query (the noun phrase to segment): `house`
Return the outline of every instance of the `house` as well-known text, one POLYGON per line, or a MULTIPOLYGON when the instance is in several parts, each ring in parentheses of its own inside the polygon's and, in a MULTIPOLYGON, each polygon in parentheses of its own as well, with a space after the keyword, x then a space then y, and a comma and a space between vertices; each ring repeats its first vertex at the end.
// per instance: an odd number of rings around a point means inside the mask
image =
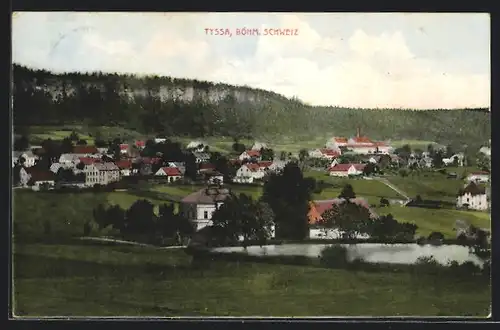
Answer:
POLYGON ((491 148, 489 147, 484 146, 479 149, 479 153, 481 153, 489 157, 491 157, 491 148))
POLYGON ((208 146, 206 143, 200 140, 193 140, 195 141, 191 141, 187 146, 186 149, 195 151, 199 152, 203 152, 204 151, 206 146, 208 146))
POLYGON ((155 173, 155 177, 156 176, 166 177, 167 181, 167 182, 171 183, 181 179, 182 175, 179 170, 178 168, 172 167, 162 167, 155 173))
POLYGON ((119 181, 120 177, 120 170, 115 164, 110 162, 102 163, 96 163, 98 162, 88 165, 86 165, 84 169, 85 177, 85 186, 93 186, 97 184, 102 185, 107 185, 110 183, 119 181))
POLYGON ((484 171, 475 171, 477 172, 472 172, 467 176, 466 180, 469 182, 475 182, 484 183, 489 182, 489 173, 484 171))
POLYGON ((458 208, 467 207, 465 208, 476 210, 488 210, 489 206, 487 195, 485 187, 480 186, 473 182, 470 182, 465 188, 460 190, 457 197, 457 202, 456 204, 458 208))
POLYGON ((21 164, 25 167, 30 167, 34 166, 39 157, 36 155, 31 151, 25 151, 19 152, 15 151, 13 152, 12 161, 12 167, 14 167, 15 166, 17 162, 21 160, 21 157, 25 161, 21 164))
POLYGON ((127 144, 121 144, 119 145, 120 153, 123 154, 127 154, 127 153, 129 149, 129 145, 127 144))
POLYGON ((248 151, 244 151, 239 157, 240 162, 241 161, 246 160, 255 160, 260 161, 261 159, 261 154, 260 150, 246 150, 248 151))
POLYGON ((186 174, 185 173, 185 163, 181 162, 169 162, 166 164, 170 167, 174 167, 178 168, 182 175, 186 174))
POLYGON ((49 170, 55 174, 59 173, 58 172, 61 168, 66 169, 72 169, 75 167, 72 165, 59 163, 55 162, 56 163, 52 163, 49 169, 49 170))
POLYGON ((237 170, 236 175, 233 181, 237 183, 252 183, 256 180, 262 179, 265 175, 267 171, 272 164, 272 162, 263 162, 259 163, 248 163, 243 165, 237 170))
POLYGON ((33 190, 37 191, 41 190, 44 186, 48 189, 53 189, 55 182, 55 177, 54 173, 48 170, 44 170, 34 167, 28 167, 28 168, 21 169, 25 172, 22 176, 23 185, 26 186, 26 185, 31 186, 33 190), (29 180, 26 182, 26 178, 29 180))
POLYGON ((97 155, 99 154, 99 150, 94 146, 90 146, 76 145, 78 146, 74 146, 73 149, 72 154, 78 155, 76 156, 78 157, 87 157, 93 155, 97 155))
POLYGON ((217 184, 217 185, 225 183, 224 182, 224 175, 221 173, 217 171, 209 171, 204 173, 205 178, 208 183, 209 184, 213 185, 217 184))
POLYGON ((339 164, 337 165, 329 168, 328 171, 330 176, 345 177, 358 175, 362 175, 364 169, 366 165, 364 164, 339 164))
POLYGON ((215 171, 216 170, 216 166, 214 164, 208 163, 201 163, 200 165, 199 163, 198 173, 200 174, 208 172, 215 171))
POLYGON ((205 152, 201 152, 195 151, 193 154, 196 160, 196 163, 204 163, 209 161, 210 159, 210 154, 205 152))
POLYGON ((340 149, 334 149, 322 148, 320 149, 315 149, 309 152, 309 157, 314 158, 328 159, 330 160, 338 157, 341 153, 340 149))
POLYGON ((154 137, 154 142, 157 144, 164 143, 168 140, 167 139, 162 137, 156 137, 155 139, 154 137))
POLYGON ((74 165, 78 163, 80 157, 86 157, 86 155, 79 155, 71 153, 66 153, 60 155, 58 162, 59 163, 66 165, 74 165))
POLYGON ((196 230, 199 230, 207 226, 210 226, 214 223, 211 221, 212 215, 223 203, 230 195, 229 189, 217 187, 207 187, 189 195, 182 199, 180 207, 181 213, 195 225, 196 230))
POLYGON ((99 158, 89 157, 79 157, 76 164, 82 163, 84 166, 102 162, 103 161, 99 158))
POLYGON ((348 141, 348 139, 343 137, 334 137, 329 140, 328 140, 326 144, 325 143, 326 148, 332 149, 336 149, 341 147, 345 147, 347 145, 348 141))
POLYGON ((442 160, 445 165, 450 166, 448 165, 452 165, 456 162, 458 166, 462 167, 463 165, 464 167, 464 161, 465 157, 463 153, 457 153, 459 154, 455 154, 448 158, 443 158, 442 160))
POLYGON ((140 140, 136 140, 134 144, 137 149, 141 150, 145 148, 145 141, 140 140))
MULTIPOLYGON (((128 176, 132 175, 134 171, 133 169, 132 165, 133 165, 131 160, 122 160, 115 162, 115 164, 119 169, 120 171, 120 176, 128 176)), ((136 170, 135 170, 136 173, 138 171, 136 170)))
MULTIPOLYGON (((327 210, 331 209, 334 204, 339 205, 345 202, 345 199, 335 198, 337 199, 325 200, 318 200, 310 202, 309 205, 308 220, 310 227, 309 234, 310 238, 316 238, 333 239, 341 237, 342 232, 335 228, 324 228, 321 223, 323 219, 322 216, 327 210)), ((370 217, 375 220, 378 216, 370 207, 366 200, 362 198, 355 198, 350 200, 349 202, 357 204, 366 208, 370 213, 370 217)), ((358 239, 359 238, 368 238, 368 235, 359 235, 358 239)))
POLYGON ((268 147, 266 143, 258 142, 257 141, 255 142, 254 143, 251 149, 252 150, 256 150, 260 151, 262 149, 268 149, 268 147))

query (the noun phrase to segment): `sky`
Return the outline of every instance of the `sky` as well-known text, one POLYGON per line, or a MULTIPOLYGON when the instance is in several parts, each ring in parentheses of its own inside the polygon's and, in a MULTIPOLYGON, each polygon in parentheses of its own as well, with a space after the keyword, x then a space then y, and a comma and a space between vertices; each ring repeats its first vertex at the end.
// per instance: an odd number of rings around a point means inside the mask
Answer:
POLYGON ((12 15, 12 59, 14 63, 55 72, 90 72, 95 71, 146 74, 194 79, 248 86, 273 91, 289 97, 296 97, 309 104, 369 108, 409 108, 422 109, 439 108, 490 107, 490 20, 488 14, 462 13, 177 13, 90 13, 62 12, 19 12, 12 15), (265 35, 265 29, 293 29, 293 35, 265 35), (259 29, 261 35, 237 35, 237 28, 259 29), (230 30, 231 35, 211 35, 206 29, 230 30))

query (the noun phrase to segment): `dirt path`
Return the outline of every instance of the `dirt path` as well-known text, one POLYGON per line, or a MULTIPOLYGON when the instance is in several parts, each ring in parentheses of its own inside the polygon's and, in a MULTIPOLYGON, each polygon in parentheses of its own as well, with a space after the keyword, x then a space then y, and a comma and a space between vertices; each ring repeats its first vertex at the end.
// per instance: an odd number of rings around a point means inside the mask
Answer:
POLYGON ((404 197, 407 201, 407 204, 410 200, 411 202, 411 198, 404 192, 399 189, 385 178, 373 178, 376 180, 383 183, 390 188, 396 192, 400 195, 404 197))

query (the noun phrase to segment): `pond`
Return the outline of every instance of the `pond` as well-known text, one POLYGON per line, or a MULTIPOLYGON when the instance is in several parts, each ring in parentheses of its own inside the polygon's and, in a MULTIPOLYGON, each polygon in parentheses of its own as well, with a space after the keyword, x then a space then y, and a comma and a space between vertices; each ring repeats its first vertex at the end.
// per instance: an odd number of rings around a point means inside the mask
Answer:
MULTIPOLYGON (((347 255, 349 260, 360 259, 366 262, 375 263, 413 264, 421 257, 432 257, 440 264, 445 265, 452 261, 457 261, 459 264, 470 261, 482 268, 483 263, 479 258, 469 251, 468 247, 457 245, 441 245, 441 246, 410 244, 391 244, 369 243, 363 243, 359 244, 338 244, 347 248, 347 255)), ((320 256, 323 249, 334 244, 282 244, 284 245, 250 246, 246 250, 242 247, 221 247, 212 249, 213 252, 227 253, 238 252, 246 253, 257 256, 304 256, 312 258, 316 258, 320 256)))

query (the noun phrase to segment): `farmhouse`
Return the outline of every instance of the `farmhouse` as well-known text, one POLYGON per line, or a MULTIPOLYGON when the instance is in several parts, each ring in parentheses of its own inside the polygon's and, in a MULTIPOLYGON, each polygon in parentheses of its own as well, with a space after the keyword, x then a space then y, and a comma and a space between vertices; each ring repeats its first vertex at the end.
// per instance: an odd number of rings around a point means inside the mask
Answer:
POLYGON ((136 141, 135 142, 136 149, 137 147, 140 151, 141 150, 145 148, 145 141, 140 140, 138 140, 136 141))
POLYGON ((348 141, 348 139, 343 137, 333 137, 325 144, 326 148, 333 149, 337 149, 341 147, 345 147, 347 145, 348 141))
POLYGON ((207 226, 211 226, 213 224, 211 220, 213 212, 222 205, 225 200, 230 194, 229 189, 216 187, 208 187, 191 194, 182 199, 180 207, 181 207, 181 213, 195 225, 196 230, 199 230, 207 226))
POLYGON ((364 164, 338 164, 334 166, 329 168, 328 171, 330 176, 344 177, 362 175, 364 169, 366 165, 364 164))
MULTIPOLYGON (((324 200, 318 200, 310 202, 309 207, 308 219, 310 227, 310 238, 326 238, 324 239, 340 238, 341 233, 338 229, 332 228, 325 228, 321 223, 323 219, 322 216, 327 210, 331 209, 334 204, 339 205, 345 202, 345 200, 337 198, 338 199, 324 200)), ((350 199, 350 202, 357 204, 366 208, 370 213, 371 218, 377 218, 377 214, 373 212, 366 200, 359 198, 350 199)), ((360 238, 366 238, 366 235, 361 235, 360 238)))
POLYGON ((169 162, 166 164, 170 167, 173 167, 178 168, 182 175, 186 174, 185 173, 185 163, 181 162, 169 162))
POLYGON ((243 165, 237 170, 236 175, 233 181, 237 183, 252 183, 256 180, 262 179, 265 175, 269 168, 273 163, 268 161, 267 162, 253 163, 247 163, 243 165))
POLYGON ((32 151, 28 151, 18 152, 14 151, 13 153, 12 162, 12 166, 15 166, 17 162, 18 163, 22 159, 25 161, 21 164, 25 167, 31 167, 35 165, 36 161, 38 158, 38 156, 34 155, 32 151))
POLYGON ((122 176, 128 176, 132 175, 133 171, 132 166, 132 161, 128 160, 121 160, 114 163, 119 168, 121 177, 122 176))
POLYGON ((22 174, 20 175, 22 183, 25 187, 27 185, 32 187, 32 189, 36 191, 40 190, 44 185, 49 189, 54 187, 55 183, 55 178, 54 173, 48 170, 42 170, 34 167, 25 168, 21 169, 22 174))
POLYGON ((85 176, 85 186, 93 186, 97 184, 102 185, 107 185, 113 182, 119 181, 120 175, 120 169, 113 163, 107 162, 109 163, 95 163, 85 166, 84 170, 85 176))
POLYGON ((460 208, 465 207, 469 209, 478 210, 488 210, 489 206, 487 195, 484 187, 480 186, 473 182, 470 182, 465 188, 459 191, 457 198, 457 207, 460 208))
POLYGON ((328 159, 330 160, 340 156, 341 152, 340 149, 333 149, 323 148, 321 149, 315 149, 309 152, 309 157, 314 158, 328 159))
POLYGON ((478 172, 473 172, 468 175, 466 179, 469 182, 475 182, 484 183, 489 182, 489 173, 484 171, 476 171, 478 172))
POLYGON ((240 161, 247 160, 255 160, 260 161, 261 159, 261 152, 258 150, 247 150, 240 155, 239 158, 240 161))
POLYGON ((180 179, 182 176, 178 168, 174 167, 161 167, 155 174, 155 176, 159 176, 166 177, 168 182, 174 182, 180 179))
POLYGON ((70 153, 66 153, 60 155, 58 162, 59 163, 66 165, 74 165, 78 163, 80 157, 86 157, 86 155, 79 155, 70 153))

